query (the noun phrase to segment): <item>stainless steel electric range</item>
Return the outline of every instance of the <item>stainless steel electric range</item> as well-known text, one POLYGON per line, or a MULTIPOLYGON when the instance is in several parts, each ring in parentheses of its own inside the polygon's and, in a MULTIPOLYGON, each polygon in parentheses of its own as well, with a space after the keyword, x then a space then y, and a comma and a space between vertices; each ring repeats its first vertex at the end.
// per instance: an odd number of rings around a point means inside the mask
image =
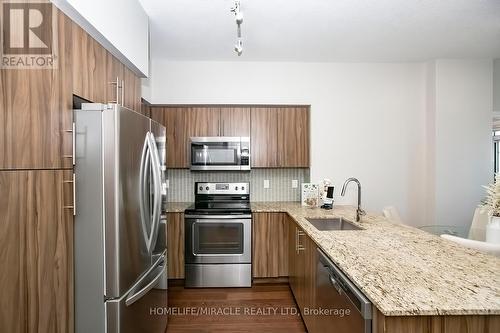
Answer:
POLYGON ((251 230, 252 226, 249 183, 203 183, 197 182, 195 186, 195 203, 185 211, 185 287, 251 287, 251 230))

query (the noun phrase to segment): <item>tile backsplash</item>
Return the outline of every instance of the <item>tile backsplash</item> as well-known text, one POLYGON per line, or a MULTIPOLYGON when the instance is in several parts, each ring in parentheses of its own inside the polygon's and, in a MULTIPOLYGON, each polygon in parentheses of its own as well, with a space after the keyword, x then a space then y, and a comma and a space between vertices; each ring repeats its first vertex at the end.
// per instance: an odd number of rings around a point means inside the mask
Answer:
POLYGON ((169 202, 194 202, 194 186, 195 182, 250 182, 251 196, 251 201, 300 201, 301 189, 301 183, 310 181, 310 170, 307 168, 282 168, 278 169, 253 169, 249 172, 193 172, 187 169, 167 169, 167 178, 169 181, 169 186, 167 194, 169 202), (298 188, 292 188, 292 180, 298 180, 298 188), (269 180, 269 188, 264 189, 264 180, 269 180))

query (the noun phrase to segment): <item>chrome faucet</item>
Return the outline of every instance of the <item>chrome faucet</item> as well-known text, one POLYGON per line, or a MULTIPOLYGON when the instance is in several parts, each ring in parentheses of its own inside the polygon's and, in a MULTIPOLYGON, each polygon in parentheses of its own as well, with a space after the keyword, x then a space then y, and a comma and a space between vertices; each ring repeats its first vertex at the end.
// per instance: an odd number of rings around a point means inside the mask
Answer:
POLYGON ((343 185, 341 195, 345 197, 345 194, 347 186, 350 182, 354 182, 357 184, 358 190, 358 196, 356 213, 356 217, 355 221, 358 222, 360 221, 360 217, 366 215, 365 211, 361 209, 361 185, 358 179, 354 178, 348 178, 343 185))

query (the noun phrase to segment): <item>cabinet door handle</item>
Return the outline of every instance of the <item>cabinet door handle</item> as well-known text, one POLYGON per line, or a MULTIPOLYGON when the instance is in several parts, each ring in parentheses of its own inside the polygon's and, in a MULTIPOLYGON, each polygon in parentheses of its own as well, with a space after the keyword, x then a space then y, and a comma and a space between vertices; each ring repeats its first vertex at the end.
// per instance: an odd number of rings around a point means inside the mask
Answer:
POLYGON ((119 101, 119 90, 120 88, 119 79, 120 78, 116 77, 116 81, 108 82, 108 84, 115 86, 116 100, 107 101, 110 103, 113 103, 120 104, 119 101))
POLYGON ((121 91, 121 106, 124 106, 124 91, 125 87, 124 84, 124 80, 121 80, 121 87, 120 85, 121 91))
POLYGON ((75 173, 73 173, 72 176, 72 180, 64 180, 63 183, 72 183, 73 204, 74 205, 63 206, 64 209, 72 209, 73 211, 73 216, 76 216, 76 188, 75 173))
POLYGON ((296 227, 296 249, 297 255, 300 251, 304 251, 306 248, 302 245, 300 243, 300 236, 304 236, 305 234, 304 232, 300 230, 296 227))
POLYGON ((72 133, 72 151, 71 155, 63 155, 63 158, 71 158, 72 160, 72 165, 75 166, 75 157, 76 151, 75 153, 76 143, 76 125, 74 121, 72 124, 72 129, 65 130, 66 133, 72 133))

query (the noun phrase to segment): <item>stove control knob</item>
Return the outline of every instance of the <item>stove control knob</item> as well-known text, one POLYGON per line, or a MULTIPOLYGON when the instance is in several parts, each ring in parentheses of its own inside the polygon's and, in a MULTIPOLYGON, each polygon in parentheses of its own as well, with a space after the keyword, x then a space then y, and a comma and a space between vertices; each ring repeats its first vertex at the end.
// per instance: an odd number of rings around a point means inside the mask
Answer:
POLYGON ((243 192, 245 189, 245 187, 243 185, 241 189, 243 192))
POLYGON ((237 187, 236 185, 235 190, 238 191, 238 186, 237 187))
POLYGON ((199 190, 202 191, 203 189, 202 185, 201 187, 200 185, 199 190))
POLYGON ((205 188, 207 192, 208 190, 209 192, 209 186, 208 186, 205 188))

